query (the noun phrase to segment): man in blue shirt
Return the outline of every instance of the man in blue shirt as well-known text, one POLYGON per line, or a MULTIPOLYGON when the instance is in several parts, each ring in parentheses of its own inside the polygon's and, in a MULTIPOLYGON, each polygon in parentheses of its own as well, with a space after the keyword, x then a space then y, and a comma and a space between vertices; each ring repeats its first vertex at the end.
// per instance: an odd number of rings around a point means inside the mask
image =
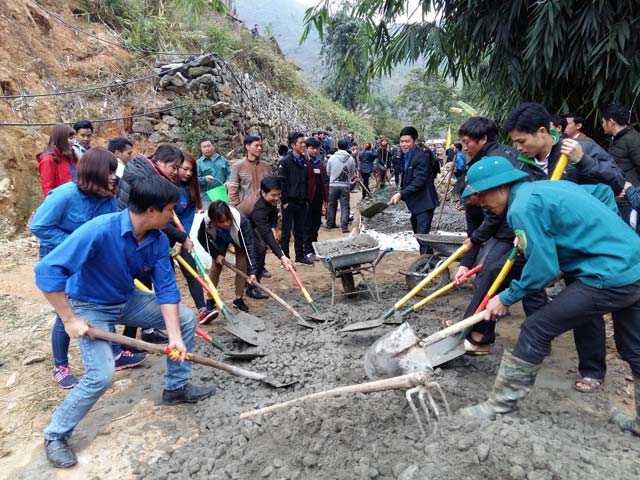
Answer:
POLYGON ((497 415, 515 411, 517 401, 525 397, 531 389, 545 357, 550 353, 552 341, 563 333, 589 321, 592 316, 612 312, 617 350, 630 365, 635 381, 637 418, 614 411, 610 420, 625 430, 640 436, 640 298, 640 239, 617 215, 612 192, 607 188, 600 188, 599 192, 605 191, 609 197, 596 196, 599 185, 580 186, 568 181, 523 182, 528 174, 517 169, 504 157, 486 157, 472 166, 468 173, 464 197, 476 194, 479 204, 498 216, 506 214, 508 225, 516 231, 516 244, 527 260, 520 278, 512 281, 508 289, 491 299, 486 308, 486 320, 506 315, 509 306, 531 293, 541 290, 561 272, 574 279, 554 300, 525 319, 513 353, 505 352, 492 393, 486 402, 460 410, 462 415, 494 419, 497 415))
POLYGON ((87 338, 89 324, 99 330, 114 331, 116 323, 142 328, 167 328, 170 348, 179 351, 180 355, 168 357, 162 398, 164 403, 196 402, 212 395, 216 389, 199 387, 187 382, 192 364, 184 363, 185 355, 193 346, 196 318, 192 311, 179 305, 180 298, 169 256, 169 240, 161 231, 171 219, 179 194, 177 187, 159 176, 149 176, 133 184, 128 208, 118 213, 103 215, 88 222, 76 230, 57 248, 35 266, 36 283, 59 315, 69 336, 78 342, 85 366, 85 375, 55 411, 44 433, 47 458, 55 467, 66 468, 75 464, 77 460, 67 441, 76 427, 110 385, 114 372, 114 359, 109 342, 87 338), (133 285, 134 279, 149 274, 155 288, 155 295, 137 290, 133 285))

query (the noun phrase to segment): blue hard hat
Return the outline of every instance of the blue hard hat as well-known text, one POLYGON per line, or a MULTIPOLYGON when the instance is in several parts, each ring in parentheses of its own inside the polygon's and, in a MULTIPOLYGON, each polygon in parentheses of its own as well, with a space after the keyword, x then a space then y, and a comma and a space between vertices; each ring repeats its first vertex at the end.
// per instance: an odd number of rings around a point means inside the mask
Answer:
POLYGON ((461 198, 466 198, 471 195, 485 191, 526 178, 528 174, 515 168, 506 158, 495 156, 493 157, 486 157, 471 166, 467 174, 467 184, 461 198))

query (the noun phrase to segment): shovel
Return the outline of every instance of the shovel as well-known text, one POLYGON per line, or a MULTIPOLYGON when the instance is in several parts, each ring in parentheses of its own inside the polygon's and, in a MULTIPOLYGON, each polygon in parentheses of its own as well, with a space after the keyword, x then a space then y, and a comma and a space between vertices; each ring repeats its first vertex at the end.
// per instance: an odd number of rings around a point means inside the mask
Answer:
POLYGON ((389 318, 399 309, 403 306, 421 290, 430 282, 447 268, 455 261, 467 251, 467 247, 463 245, 449 257, 437 268, 417 284, 414 288, 395 304, 384 314, 383 319, 385 320, 389 318))
MULTIPOLYGON (((427 303, 433 300, 443 294, 462 284, 468 279, 482 269, 482 263, 472 269, 459 279, 454 281, 434 292, 413 306, 400 313, 400 317, 416 311, 427 303)), ((340 330, 340 332, 346 332, 364 330, 375 328, 386 323, 384 318, 354 323, 340 330)))
MULTIPOLYGON (((186 353, 186 359, 191 362, 209 366, 219 369, 236 376, 247 378, 259 381, 276 388, 280 388, 289 386, 298 382, 297 380, 289 382, 279 382, 264 374, 262 374, 223 363, 209 358, 190 353, 186 353)), ((179 353, 176 351, 171 351, 168 346, 164 346, 150 343, 90 327, 87 334, 93 339, 99 339, 118 343, 154 353, 172 356, 179 353)))
MULTIPOLYGON (((297 320, 297 324, 306 328, 312 329, 316 327, 315 326, 306 321, 295 309, 284 300, 269 289, 263 285, 258 282, 254 282, 254 286, 261 290, 271 297, 279 303, 295 316, 297 320)), ((249 277, 236 267, 230 263, 224 260, 224 264, 225 266, 246 279, 249 277)))
POLYGON ((307 290, 302 283, 300 279, 292 265, 290 264, 288 269, 292 276, 296 284, 302 293, 312 310, 314 314, 319 314, 319 309, 314 301, 311 297, 307 290))
MULTIPOLYGON (((454 324, 423 339, 418 338, 409 324, 405 322, 399 327, 379 338, 368 350, 365 356, 364 363, 365 372, 371 380, 392 377, 408 373, 421 372, 429 372, 436 366, 452 359, 444 355, 430 351, 429 347, 454 334, 458 333, 483 320, 486 312, 484 310, 466 319, 454 324)), ((459 356, 458 352, 454 352, 453 358, 459 356)))
MULTIPOLYGON (((200 271, 200 276, 179 254, 174 257, 209 293, 213 298, 217 308, 222 312, 227 322, 223 327, 226 331, 251 345, 256 346, 259 344, 259 336, 257 332, 242 322, 257 324, 261 322, 264 327, 264 322, 256 317, 245 312, 240 312, 236 317, 222 301, 216 288, 211 280, 208 276, 202 264, 196 254, 192 251, 194 260, 199 271, 200 271)), ((171 252, 175 255, 175 250, 171 252)))
POLYGON ((385 202, 377 202, 366 208, 360 212, 361 217, 367 218, 371 218, 389 208, 393 204, 385 202))

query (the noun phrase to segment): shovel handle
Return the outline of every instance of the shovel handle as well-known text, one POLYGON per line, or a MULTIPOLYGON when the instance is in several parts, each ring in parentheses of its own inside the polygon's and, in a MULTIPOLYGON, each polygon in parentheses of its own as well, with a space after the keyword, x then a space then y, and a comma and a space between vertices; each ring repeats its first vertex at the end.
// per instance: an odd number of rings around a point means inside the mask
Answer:
POLYGON ((463 283, 482 269, 483 264, 479 264, 470 270, 465 274, 458 279, 451 282, 445 286, 434 292, 402 313, 404 315, 412 311, 416 311, 427 303, 428 303, 443 294, 462 284, 463 283))
POLYGON ((288 269, 292 276, 299 289, 300 289, 304 297, 309 304, 313 303, 313 300, 307 290, 302 283, 294 268, 290 265, 288 269))
POLYGON ((455 261, 467 251, 467 246, 463 245, 449 257, 439 267, 434 270, 393 306, 394 310, 397 310, 403 306, 430 282, 447 268, 455 261))
POLYGON ((561 154, 557 163, 549 180, 560 180, 568 164, 569 160, 566 154, 561 154))
MULTIPOLYGON (((284 300, 269 289, 260 283, 256 281, 253 285, 264 292, 270 296, 284 307, 296 317, 300 320, 304 322, 303 317, 290 305, 284 300)), ((226 260, 224 260, 224 265, 233 271, 237 274, 246 279, 249 277, 246 274, 230 263, 226 260)))
MULTIPOLYGON (((172 351, 166 346, 150 343, 128 337, 118 334, 105 331, 90 327, 88 333, 91 338, 109 341, 141 349, 146 351, 163 355, 172 355, 172 351)), ((190 353, 185 354, 189 361, 209 366, 224 371, 233 375, 256 380, 263 380, 266 376, 262 374, 223 363, 215 360, 190 353)))
POLYGON ((456 334, 484 320, 486 311, 484 309, 483 311, 476 313, 470 317, 454 324, 431 335, 423 339, 419 343, 420 347, 426 347, 452 335, 456 334))

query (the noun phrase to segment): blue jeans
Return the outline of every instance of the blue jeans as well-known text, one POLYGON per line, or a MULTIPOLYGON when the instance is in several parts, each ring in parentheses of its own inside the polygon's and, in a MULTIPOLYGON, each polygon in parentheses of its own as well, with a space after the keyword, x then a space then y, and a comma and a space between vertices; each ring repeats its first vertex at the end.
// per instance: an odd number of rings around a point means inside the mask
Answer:
MULTIPOLYGON (((53 358, 55 367, 64 366, 68 366, 68 351, 70 342, 70 338, 67 334, 64 328, 64 325, 60 317, 56 315, 54 326, 52 330, 51 339, 53 358)), ((39 248, 39 258, 40 260, 54 249, 40 245, 39 248)), ((112 350, 114 357, 119 355, 122 350, 119 344, 112 343, 112 350)))
MULTIPOLYGON (((85 374, 78 384, 71 390, 62 403, 54 412, 50 423, 43 432, 46 440, 65 439, 70 437, 76 425, 80 422, 110 385, 115 371, 115 363, 109 342, 101 340, 93 340, 88 337, 77 339, 85 367, 85 374)), ((154 294, 134 290, 128 302, 112 305, 102 305, 70 299, 71 305, 77 315, 91 323, 94 328, 107 331, 113 331, 116 323, 143 328, 165 328, 165 324, 154 294)), ((167 369, 164 379, 164 389, 169 390, 179 389, 187 383, 191 367, 191 362, 178 363, 167 359, 167 369)), ((190 309, 180 305, 179 314, 183 341, 188 351, 192 351, 197 318, 190 309)))

